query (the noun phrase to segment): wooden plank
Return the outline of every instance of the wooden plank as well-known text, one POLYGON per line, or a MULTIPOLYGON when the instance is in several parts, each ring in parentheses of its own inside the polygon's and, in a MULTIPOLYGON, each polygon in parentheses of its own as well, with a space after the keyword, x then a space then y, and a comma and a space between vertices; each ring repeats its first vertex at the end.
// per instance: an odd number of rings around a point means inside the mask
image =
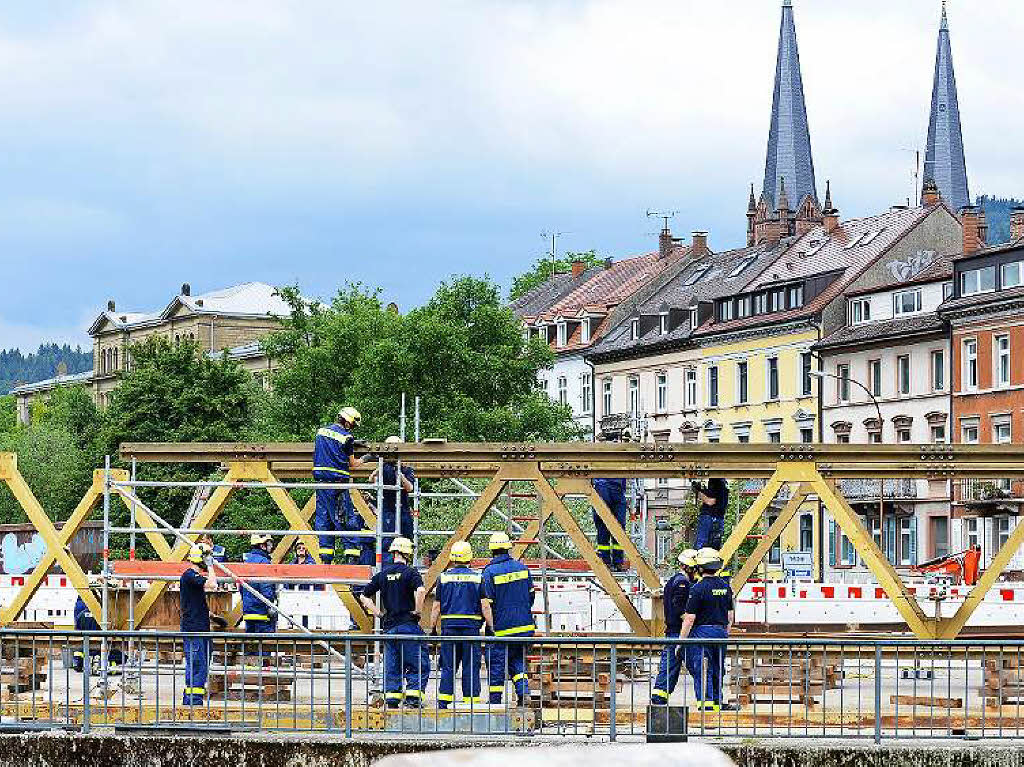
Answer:
MULTIPOLYGON (((233 573, 244 579, 279 578, 300 579, 318 582, 325 579, 344 580, 351 583, 366 583, 372 575, 372 567, 359 565, 323 565, 226 563, 233 573)), ((170 561, 118 560, 113 562, 115 576, 125 577, 179 577, 191 566, 187 563, 170 561)), ((227 577, 222 573, 218 573, 219 578, 227 577)))
POLYGON ((902 706, 907 705, 918 707, 950 709, 955 708, 963 708, 963 698, 949 698, 928 696, 900 695, 890 695, 890 704, 902 706))

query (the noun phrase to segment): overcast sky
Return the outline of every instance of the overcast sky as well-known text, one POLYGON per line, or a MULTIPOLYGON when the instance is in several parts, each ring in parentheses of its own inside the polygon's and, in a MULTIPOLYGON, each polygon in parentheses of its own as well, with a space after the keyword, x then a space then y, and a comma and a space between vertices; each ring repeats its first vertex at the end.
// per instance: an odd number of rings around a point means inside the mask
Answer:
MULTIPOLYGON (((0 18, 0 255, 3 265, 0 347, 32 348, 42 340, 88 341, 84 330, 110 297, 122 311, 161 308, 186 280, 197 293, 248 280, 299 284, 309 295, 330 296, 347 279, 379 286, 404 308, 423 301, 447 274, 486 272, 504 284, 544 250, 541 230, 567 231, 559 250, 588 250, 617 258, 653 249, 657 224, 645 218, 646 208, 679 210, 672 227, 679 235, 706 228, 716 250, 741 244, 748 184, 762 182, 780 12, 778 0, 390 0, 89 0, 51 0, 41 3, 3 3, 0 18)), ((940 0, 794 0, 819 188, 829 178, 844 218, 874 212, 911 195, 913 154, 925 142, 940 0)), ((949 11, 972 194, 1024 195, 1019 50, 1024 34, 1021 0, 951 0, 949 11)))

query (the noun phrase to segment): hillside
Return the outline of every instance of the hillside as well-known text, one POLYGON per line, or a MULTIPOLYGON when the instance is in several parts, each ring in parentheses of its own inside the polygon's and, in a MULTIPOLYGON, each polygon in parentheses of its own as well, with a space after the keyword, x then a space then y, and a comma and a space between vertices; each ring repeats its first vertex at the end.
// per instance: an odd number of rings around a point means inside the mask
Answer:
POLYGON ((0 349, 0 393, 6 393, 17 384, 29 383, 57 376, 58 366, 62 363, 66 364, 68 374, 89 371, 93 365, 91 350, 83 351, 80 346, 73 348, 68 345, 42 344, 35 353, 25 354, 18 349, 0 349))

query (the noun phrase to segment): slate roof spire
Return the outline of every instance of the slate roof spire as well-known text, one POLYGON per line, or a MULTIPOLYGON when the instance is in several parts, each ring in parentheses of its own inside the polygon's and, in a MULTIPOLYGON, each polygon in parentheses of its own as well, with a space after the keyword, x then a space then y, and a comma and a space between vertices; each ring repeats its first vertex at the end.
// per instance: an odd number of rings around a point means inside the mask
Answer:
POLYGON ((770 207, 775 209, 783 176, 787 179, 789 197, 799 207, 809 194, 817 204, 814 169, 800 64, 792 0, 782 0, 782 14, 770 131, 768 143, 763 195, 770 207))
POLYGON ((924 170, 924 181, 933 180, 946 201, 956 210, 971 204, 970 200, 955 76, 951 48, 946 6, 943 2, 938 42, 924 170))

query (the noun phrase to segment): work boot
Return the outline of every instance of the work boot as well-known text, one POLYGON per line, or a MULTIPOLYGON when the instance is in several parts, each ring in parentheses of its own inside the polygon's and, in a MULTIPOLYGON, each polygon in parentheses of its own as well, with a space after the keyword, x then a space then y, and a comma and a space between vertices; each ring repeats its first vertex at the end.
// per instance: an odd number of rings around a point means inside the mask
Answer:
POLYGON ((404 700, 404 706, 408 708, 412 708, 417 709, 423 708, 423 703, 421 697, 411 696, 407 696, 404 700))

